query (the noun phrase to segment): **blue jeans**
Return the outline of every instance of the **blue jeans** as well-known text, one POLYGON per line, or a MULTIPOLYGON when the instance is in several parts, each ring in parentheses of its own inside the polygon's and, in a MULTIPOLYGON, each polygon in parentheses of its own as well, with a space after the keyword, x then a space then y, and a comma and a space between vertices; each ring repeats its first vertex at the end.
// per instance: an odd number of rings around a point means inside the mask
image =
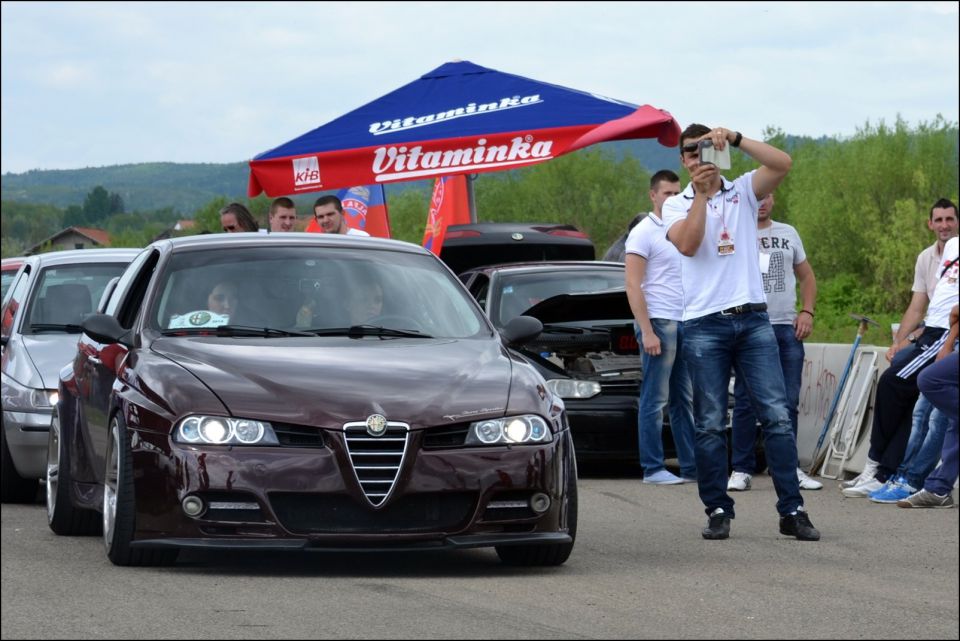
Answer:
MULTIPOLYGON (((735 404, 732 416, 732 467, 734 471, 752 474, 756 472, 755 444, 757 439, 757 420, 744 384, 737 378, 735 382, 735 404)), ((778 343, 779 359, 784 380, 787 402, 793 432, 795 439, 798 431, 798 408, 805 354, 803 342, 797 339, 793 325, 777 324, 772 326, 778 343)))
POLYGON ((958 352, 953 353, 929 366, 918 376, 918 387, 934 406, 950 418, 945 436, 943 448, 941 452, 941 463, 927 478, 924 484, 924 489, 942 495, 951 493, 954 484, 957 480, 960 461, 958 454, 958 393, 960 386, 958 382, 958 352))
POLYGON ((780 361, 776 337, 766 312, 751 312, 737 315, 712 314, 684 322, 683 356, 691 375, 694 391, 695 447, 698 476, 698 490, 707 515, 719 506, 733 518, 734 502, 727 492, 727 450, 725 429, 730 371, 732 367, 738 380, 742 380, 763 432, 766 457, 778 498, 777 511, 782 516, 789 514, 803 504, 796 471, 798 463, 796 441, 792 428, 781 367, 770 367, 780 361))
POLYGON ((681 322, 663 319, 651 319, 651 324, 661 344, 661 355, 652 356, 643 351, 641 334, 637 330, 637 340, 640 345, 643 378, 640 396, 638 423, 639 458, 645 476, 649 476, 664 469, 664 456, 662 444, 663 408, 668 405, 672 433, 682 478, 693 479, 697 478, 694 451, 694 435, 692 405, 692 386, 686 366, 682 358, 677 358, 683 342, 681 322))
POLYGON ((928 474, 935 468, 939 460, 949 419, 945 414, 935 408, 922 393, 914 407, 912 426, 903 461, 898 469, 896 474, 905 476, 912 487, 920 488, 928 474))

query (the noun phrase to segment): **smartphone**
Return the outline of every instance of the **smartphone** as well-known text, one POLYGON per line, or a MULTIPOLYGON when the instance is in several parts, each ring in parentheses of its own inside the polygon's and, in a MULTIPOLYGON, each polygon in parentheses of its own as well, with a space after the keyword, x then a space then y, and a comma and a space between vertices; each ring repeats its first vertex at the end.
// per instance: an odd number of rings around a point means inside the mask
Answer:
POLYGON ((700 164, 708 163, 713 164, 722 170, 727 170, 731 168, 730 149, 729 142, 721 152, 713 146, 712 140, 706 139, 698 141, 700 164))

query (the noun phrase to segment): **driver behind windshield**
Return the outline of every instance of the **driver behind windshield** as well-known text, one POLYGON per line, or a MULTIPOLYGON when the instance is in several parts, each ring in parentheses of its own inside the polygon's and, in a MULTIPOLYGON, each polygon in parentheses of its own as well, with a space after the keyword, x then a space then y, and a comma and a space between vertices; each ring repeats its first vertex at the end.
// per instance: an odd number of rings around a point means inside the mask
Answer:
POLYGON ((229 323, 230 315, 236 311, 238 300, 238 288, 236 284, 230 281, 221 281, 214 286, 207 297, 207 311, 201 310, 193 311, 180 315, 173 316, 170 321, 169 328, 207 327, 217 327, 229 323))

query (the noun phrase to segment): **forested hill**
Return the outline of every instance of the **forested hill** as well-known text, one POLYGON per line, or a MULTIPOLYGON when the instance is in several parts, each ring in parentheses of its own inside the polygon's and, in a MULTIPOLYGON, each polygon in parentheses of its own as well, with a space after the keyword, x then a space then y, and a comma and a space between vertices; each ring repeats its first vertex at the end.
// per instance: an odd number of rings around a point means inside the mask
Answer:
MULTIPOLYGON (((127 211, 149 211, 169 208, 188 216, 213 199, 219 197, 242 200, 246 197, 248 170, 246 162, 218 164, 214 163, 188 163, 156 162, 67 170, 34 170, 18 174, 8 173, 0 176, 0 200, 46 204, 62 208, 83 203, 86 196, 94 187, 101 186, 121 196, 127 211)), ((633 154, 650 173, 665 168, 679 171, 678 149, 664 147, 651 139, 607 143, 595 146, 607 150, 618 156, 633 154)), ((390 191, 402 190, 406 185, 391 185, 390 191)))
POLYGON ((86 195, 96 186, 103 186, 122 197, 127 211, 150 211, 170 207, 183 214, 192 212, 216 197, 245 198, 248 172, 246 162, 220 164, 156 162, 67 170, 34 170, 19 174, 6 173, 0 179, 0 197, 5 201, 11 201, 50 204, 62 208, 82 203, 86 195))

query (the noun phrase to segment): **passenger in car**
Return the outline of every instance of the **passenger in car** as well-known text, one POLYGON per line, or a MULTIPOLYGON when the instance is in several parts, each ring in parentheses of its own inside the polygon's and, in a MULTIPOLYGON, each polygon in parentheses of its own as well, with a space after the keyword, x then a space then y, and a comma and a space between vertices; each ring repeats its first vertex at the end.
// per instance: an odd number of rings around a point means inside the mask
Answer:
POLYGON ((361 324, 381 315, 384 301, 383 290, 379 283, 374 282, 365 287, 354 287, 349 289, 347 300, 347 307, 351 324, 361 324))

